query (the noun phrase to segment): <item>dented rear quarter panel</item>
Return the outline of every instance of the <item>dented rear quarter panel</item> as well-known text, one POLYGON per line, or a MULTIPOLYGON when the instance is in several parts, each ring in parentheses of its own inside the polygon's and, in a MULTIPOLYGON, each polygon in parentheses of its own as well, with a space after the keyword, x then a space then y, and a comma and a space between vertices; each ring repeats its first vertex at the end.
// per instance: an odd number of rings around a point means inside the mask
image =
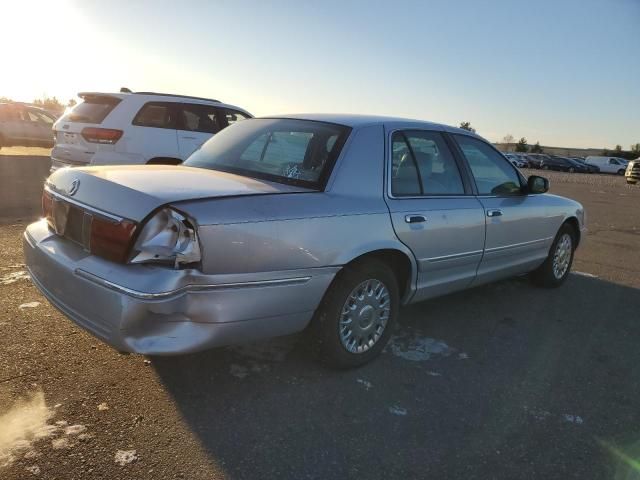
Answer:
POLYGON ((394 249, 405 253, 411 262, 415 262, 409 249, 397 239, 391 223, 389 212, 383 197, 384 181, 384 127, 379 124, 354 129, 337 161, 324 192, 282 193, 275 195, 255 195, 186 202, 175 205, 197 221, 203 255, 203 272, 208 273, 236 273, 290 270, 343 265, 362 254, 381 249, 394 249))

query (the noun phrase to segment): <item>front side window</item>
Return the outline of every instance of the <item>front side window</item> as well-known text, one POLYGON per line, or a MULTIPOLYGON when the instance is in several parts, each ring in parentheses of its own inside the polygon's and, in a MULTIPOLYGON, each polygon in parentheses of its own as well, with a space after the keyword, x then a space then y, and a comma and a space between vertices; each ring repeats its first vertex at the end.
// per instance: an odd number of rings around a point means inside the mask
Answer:
POLYGON ((456 134, 454 137, 465 157, 471 169, 473 175, 480 195, 511 195, 521 193, 521 188, 520 178, 514 167, 498 152, 484 142, 475 138, 465 135, 460 135, 456 134))
POLYGON ((221 130, 218 119, 216 107, 200 104, 181 104, 181 124, 179 129, 189 131, 214 134, 221 130))
POLYGON ((54 120, 50 117, 40 112, 32 110, 28 110, 27 112, 29 120, 33 122, 37 122, 44 123, 50 125, 54 123, 54 120))
POLYGON ((224 112, 227 122, 228 125, 231 125, 237 122, 248 119, 250 117, 243 113, 235 110, 228 109, 224 109, 224 112))
POLYGON ((133 119, 132 125, 156 128, 176 129, 175 109, 175 104, 168 102, 147 102, 140 110, 133 119))
POLYGON ((403 132, 395 132, 392 139, 392 170, 391 181, 392 195, 397 196, 446 195, 464 195, 464 189, 460 173, 453 157, 440 133, 429 131, 405 131, 403 132))
POLYGON ((188 166, 212 169, 246 176, 319 189, 323 187, 350 131, 348 127, 316 121, 284 119, 251 119, 237 124, 223 130, 208 141, 183 163, 188 166))

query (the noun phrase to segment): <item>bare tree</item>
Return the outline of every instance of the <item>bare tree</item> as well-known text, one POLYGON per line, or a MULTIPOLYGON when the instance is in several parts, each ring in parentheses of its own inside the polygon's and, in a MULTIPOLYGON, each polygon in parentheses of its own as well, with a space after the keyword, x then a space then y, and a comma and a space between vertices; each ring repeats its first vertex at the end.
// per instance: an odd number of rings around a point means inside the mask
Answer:
POLYGON ((510 151, 510 145, 514 143, 515 138, 510 134, 508 134, 504 136, 502 140, 506 145, 506 150, 507 152, 510 151))
POLYGON ((461 122, 460 124, 460 128, 472 132, 476 133, 476 130, 472 127, 470 122, 461 122))

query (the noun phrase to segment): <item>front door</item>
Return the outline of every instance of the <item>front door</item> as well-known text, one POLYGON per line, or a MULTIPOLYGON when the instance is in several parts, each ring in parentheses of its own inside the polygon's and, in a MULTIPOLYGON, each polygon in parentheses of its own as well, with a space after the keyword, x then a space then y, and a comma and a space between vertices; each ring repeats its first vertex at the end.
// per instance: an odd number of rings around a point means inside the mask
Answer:
POLYGON ((544 196, 527 194, 524 185, 524 180, 514 167, 497 150, 487 143, 475 137, 456 134, 454 138, 469 166, 477 187, 478 199, 484 210, 486 225, 486 237, 484 254, 477 273, 476 284, 482 283, 530 271, 542 262, 547 255, 555 234, 554 230, 557 220, 549 217, 544 196))
POLYGON ((411 249, 417 260, 419 270, 415 301, 466 288, 473 279, 482 256, 485 232, 484 209, 472 193, 469 183, 465 184, 458 165, 441 133, 437 131, 407 130, 393 132, 387 172, 390 179, 387 200, 394 228, 399 239, 411 249))
POLYGON ((198 149, 217 132, 221 130, 221 119, 217 108, 204 104, 185 104, 180 104, 180 111, 178 127, 178 140, 181 157, 186 160, 194 151, 198 149))

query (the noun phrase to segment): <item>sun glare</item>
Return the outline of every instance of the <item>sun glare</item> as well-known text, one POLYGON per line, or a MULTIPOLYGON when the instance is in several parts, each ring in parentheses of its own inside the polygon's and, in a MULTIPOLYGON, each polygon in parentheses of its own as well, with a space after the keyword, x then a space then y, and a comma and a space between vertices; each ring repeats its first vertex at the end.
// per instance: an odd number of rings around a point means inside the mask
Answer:
POLYGON ((37 1, 21 1, 0 1, 0 14, 3 21, 0 30, 0 44, 4 45, 2 68, 0 75, 0 96, 4 96, 20 101, 30 101, 43 95, 60 96, 62 101, 67 101, 89 80, 96 75, 96 69, 91 65, 94 61, 88 53, 98 51, 104 40, 95 25, 83 18, 74 4, 64 0, 52 2, 47 0, 37 1))

